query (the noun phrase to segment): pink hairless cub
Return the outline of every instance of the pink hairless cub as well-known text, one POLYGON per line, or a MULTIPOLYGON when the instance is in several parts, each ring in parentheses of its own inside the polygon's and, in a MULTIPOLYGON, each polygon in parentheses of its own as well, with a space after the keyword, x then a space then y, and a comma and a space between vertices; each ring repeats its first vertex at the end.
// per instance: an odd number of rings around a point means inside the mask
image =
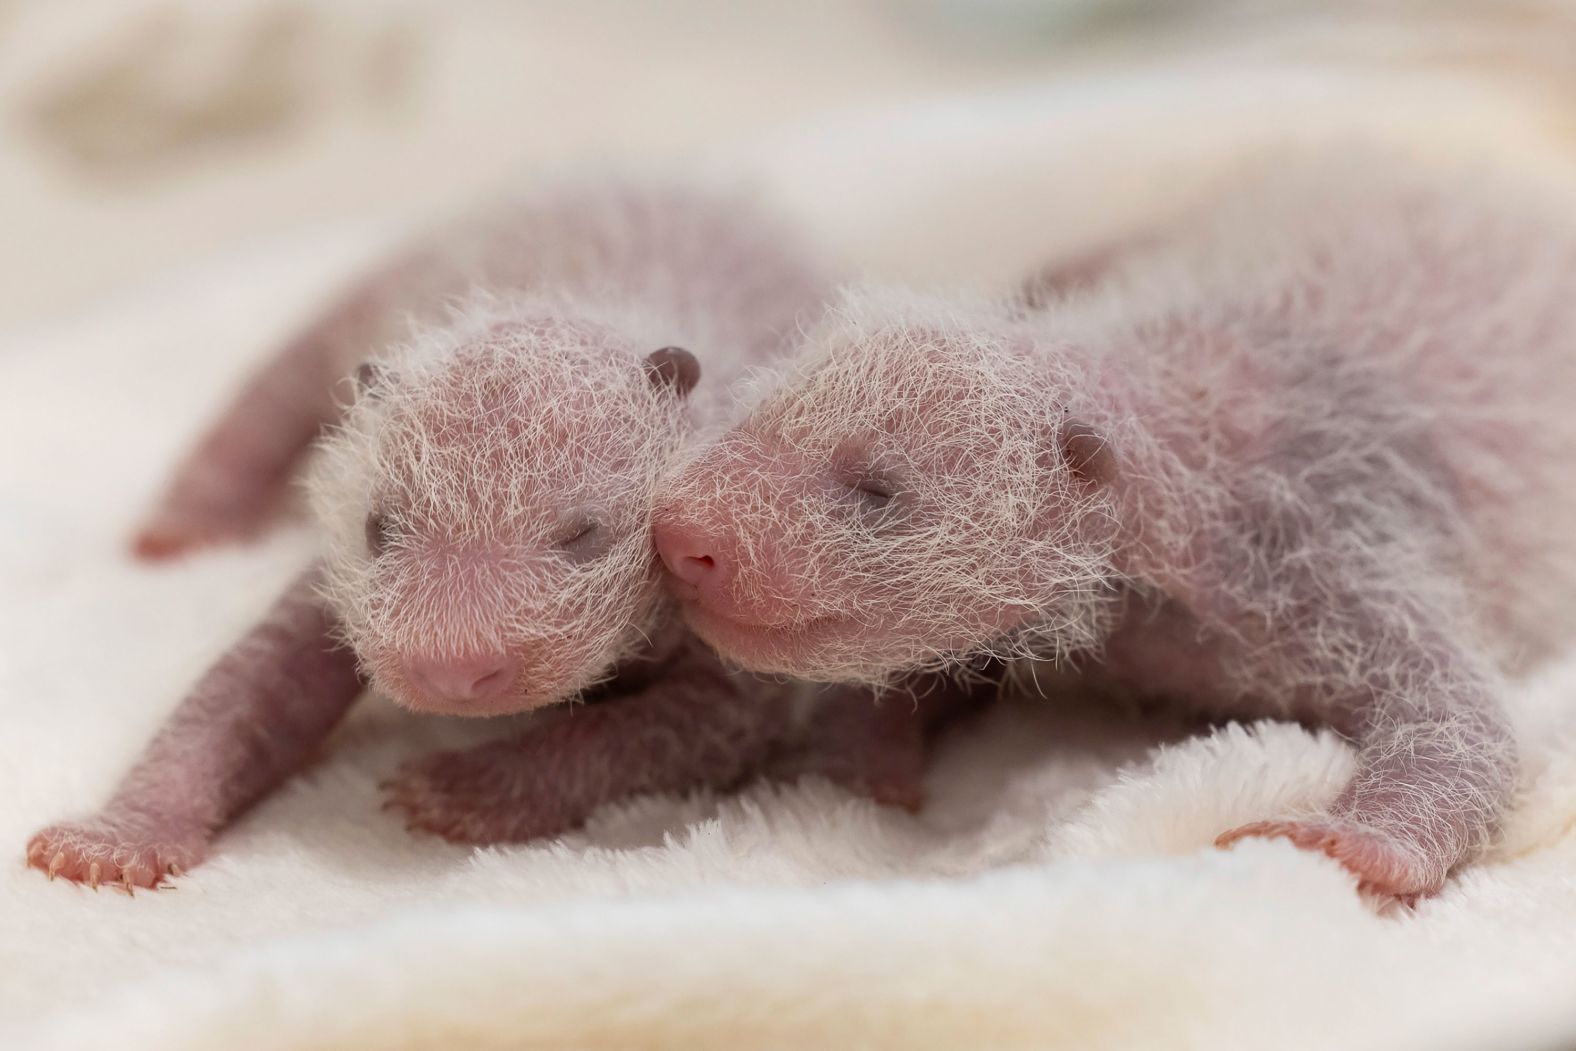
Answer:
POLYGON ((1576 491, 1567 474, 1576 446, 1576 222, 1565 208, 1517 184, 1348 158, 1294 161, 1243 180, 1209 208, 1110 260, 1039 310, 856 293, 815 330, 787 379, 676 477, 657 511, 656 541, 692 627, 730 659, 748 668, 854 683, 947 666, 980 654, 1062 662, 1089 690, 1174 699, 1223 716, 1280 716, 1334 725, 1357 745, 1357 775, 1325 814, 1278 814, 1220 837, 1279 836, 1337 859, 1371 892, 1406 899, 1433 893, 1489 840, 1516 781, 1516 753, 1501 706, 1506 680, 1568 637, 1576 598, 1576 491))
MULTIPOLYGON (((638 792, 727 784, 764 767, 771 752, 794 736, 795 688, 731 671, 682 627, 664 594, 649 529, 657 483, 692 432, 718 422, 733 378, 792 345, 802 315, 818 309, 826 283, 813 256, 762 210, 731 198, 686 188, 600 185, 558 188, 441 238, 370 280, 262 371, 188 459, 136 543, 141 554, 157 557, 261 529, 314 437, 327 432, 312 502, 330 537, 326 559, 293 585, 272 612, 198 683, 100 814, 42 829, 27 846, 28 861, 51 876, 145 888, 200 861, 216 831, 301 766, 368 682, 413 710, 485 717, 586 697, 598 702, 550 714, 517 739, 412 761, 388 785, 390 803, 415 827, 469 843, 552 835, 579 822, 600 803, 638 792), (400 337, 399 315, 416 315, 415 331, 400 337)), ((824 735, 801 769, 826 773, 889 802, 913 803, 918 767, 900 754, 921 746, 918 729, 824 735)), ((877 710, 864 692, 861 713, 836 717, 887 727, 897 709, 877 710)))

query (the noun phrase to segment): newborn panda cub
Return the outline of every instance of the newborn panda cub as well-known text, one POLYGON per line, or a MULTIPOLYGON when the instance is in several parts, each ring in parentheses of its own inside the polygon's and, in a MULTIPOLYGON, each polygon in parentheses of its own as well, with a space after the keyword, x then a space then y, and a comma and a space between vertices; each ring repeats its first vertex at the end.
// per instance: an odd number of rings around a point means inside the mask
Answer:
MULTIPOLYGON (((468 843, 528 839, 574 826, 600 803, 637 792, 729 784, 757 768, 789 729, 794 689, 731 672, 684 630, 664 598, 649 530, 656 482, 693 430, 718 421, 732 379, 787 347, 802 314, 818 309, 826 284, 813 257, 768 216, 740 201, 683 188, 604 185, 555 189, 437 240, 367 281, 258 374, 185 464, 135 543, 142 557, 156 558, 257 531, 282 503, 290 477, 315 437, 328 431, 311 493, 329 538, 327 557, 293 584, 272 611, 202 677, 98 815, 45 828, 28 843, 27 860, 53 877, 148 888, 202 860, 213 833, 302 765, 368 682, 415 711, 481 716, 518 712, 586 696, 603 702, 550 712, 514 739, 412 761, 386 787, 410 825, 468 843), (416 317, 414 333, 401 336, 405 312, 416 317)), ((821 740, 823 771, 902 802, 919 765, 902 751, 920 743, 904 712, 864 705, 865 723, 821 740)))
POLYGON ((730 659, 748 668, 842 682, 879 682, 897 673, 948 667, 983 654, 1059 663, 1079 692, 1167 699, 1225 717, 1278 716, 1334 726, 1357 745, 1357 774, 1326 812, 1272 815, 1219 838, 1281 837, 1339 860, 1368 892, 1405 899, 1433 893, 1489 840, 1516 782, 1516 753, 1502 710, 1506 674, 1521 671, 1569 637, 1576 594, 1576 489, 1569 476, 1576 440, 1576 228, 1569 207, 1488 175, 1418 170, 1399 160, 1299 157, 1245 176, 1210 206, 1118 254, 1036 309, 855 293, 815 331, 789 374, 734 428, 690 460, 658 504, 656 541, 692 627, 730 659))

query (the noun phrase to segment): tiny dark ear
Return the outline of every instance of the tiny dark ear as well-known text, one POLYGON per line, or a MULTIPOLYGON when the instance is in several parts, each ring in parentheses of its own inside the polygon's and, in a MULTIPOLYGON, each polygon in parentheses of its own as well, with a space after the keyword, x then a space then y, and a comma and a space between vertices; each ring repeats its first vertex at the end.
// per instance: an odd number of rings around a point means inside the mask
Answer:
POLYGON ((1118 467, 1116 455, 1108 440, 1092 427, 1075 418, 1062 421, 1058 434, 1065 462, 1073 472, 1087 483, 1095 485, 1106 485, 1115 478, 1118 467))
POLYGON ((393 377, 386 365, 375 361, 367 361, 360 364, 356 369, 353 376, 357 394, 361 396, 376 396, 392 382, 393 377))
POLYGON ((687 350, 673 345, 653 351, 645 360, 645 367, 649 377, 654 384, 671 388, 679 397, 684 397, 693 389, 700 379, 701 369, 698 360, 687 350))

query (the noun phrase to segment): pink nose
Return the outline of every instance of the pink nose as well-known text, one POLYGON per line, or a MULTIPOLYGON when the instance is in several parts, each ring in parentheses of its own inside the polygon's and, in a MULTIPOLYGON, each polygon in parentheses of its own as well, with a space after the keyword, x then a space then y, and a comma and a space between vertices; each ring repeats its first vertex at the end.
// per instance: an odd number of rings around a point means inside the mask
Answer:
POLYGON ((680 580, 699 589, 712 589, 718 587, 728 576, 729 565, 717 551, 718 546, 694 531, 672 522, 659 522, 654 529, 654 539, 659 554, 670 573, 680 580))
POLYGON ((515 663, 504 654, 481 654, 468 656, 414 657, 406 659, 404 669, 409 679, 425 693, 450 701, 479 701, 494 698, 508 690, 514 681, 517 670, 515 663))

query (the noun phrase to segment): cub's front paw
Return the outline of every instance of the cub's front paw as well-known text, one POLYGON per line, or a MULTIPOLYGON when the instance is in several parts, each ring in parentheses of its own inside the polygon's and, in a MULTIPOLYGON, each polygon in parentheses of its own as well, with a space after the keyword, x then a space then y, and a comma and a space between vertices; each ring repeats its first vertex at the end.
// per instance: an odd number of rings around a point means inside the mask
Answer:
POLYGON ((57 876, 95 888, 101 885, 115 886, 129 893, 135 888, 155 889, 169 877, 178 876, 200 862, 206 854, 208 836, 204 830, 165 819, 139 815, 119 816, 106 814, 82 820, 51 825, 36 833, 27 844, 26 862, 52 879, 57 876))
POLYGON ((1435 893, 1444 885, 1445 867, 1432 862, 1415 846, 1387 833, 1352 822, 1333 819, 1262 821, 1243 826, 1217 837, 1216 846, 1227 847, 1245 838, 1285 838, 1304 850, 1317 851, 1339 862, 1359 880, 1359 890, 1411 903, 1435 893))
POLYGON ((398 768, 394 776, 380 785, 387 797, 382 809, 402 813, 408 830, 429 832, 451 842, 478 845, 524 841, 556 835, 581 822, 586 815, 575 813, 551 789, 549 773, 533 766, 509 743, 499 743, 461 751, 440 752, 407 761, 398 768))

